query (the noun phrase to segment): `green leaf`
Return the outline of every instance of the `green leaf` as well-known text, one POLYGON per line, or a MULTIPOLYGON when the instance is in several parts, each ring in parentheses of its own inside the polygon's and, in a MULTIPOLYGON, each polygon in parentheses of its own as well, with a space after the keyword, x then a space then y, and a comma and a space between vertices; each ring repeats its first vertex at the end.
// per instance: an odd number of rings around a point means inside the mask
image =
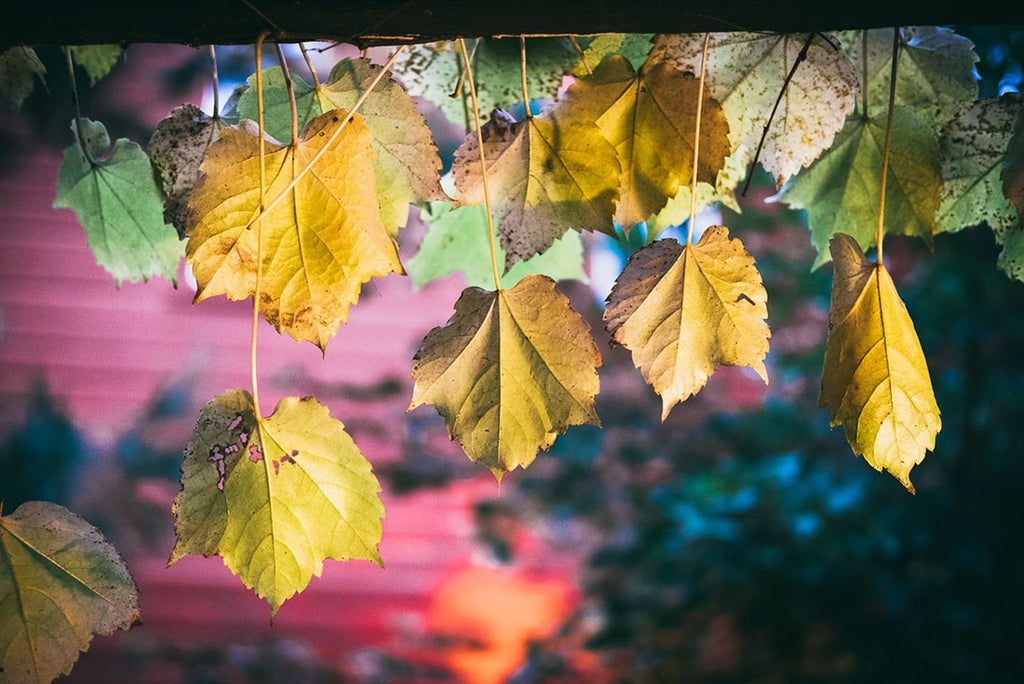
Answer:
MULTIPOLYGON (((284 144, 290 144, 292 140, 292 126, 290 102, 284 74, 279 66, 266 68, 263 73, 264 121, 266 134, 284 144)), ((329 106, 325 107, 314 87, 292 71, 291 76, 295 96, 298 122, 297 129, 301 132, 310 120, 333 108, 329 106)), ((247 78, 247 87, 238 97, 236 110, 239 118, 258 121, 258 107, 256 87, 256 73, 247 78)))
POLYGON ((1006 149, 1005 160, 1001 174, 1002 188, 1004 195, 1016 210, 1018 221, 1016 226, 1006 226, 996 232, 996 237, 1004 246, 999 258, 999 266, 1009 277, 1024 282, 1024 228, 1020 219, 1024 214, 1024 107, 1018 107, 1013 129, 1006 149))
POLYGON ((574 75, 580 77, 587 75, 587 65, 594 69, 607 55, 617 54, 626 58, 635 69, 639 68, 646 60, 653 46, 654 34, 636 33, 599 34, 583 44, 587 45, 583 52, 583 56, 571 70, 574 75))
POLYGON ((48 683, 60 675, 69 673, 81 652, 87 651, 94 634, 109 635, 120 629, 127 629, 139 620, 139 593, 122 558, 98 530, 68 510, 54 503, 33 501, 22 505, 10 515, 0 517, 0 680, 6 684, 48 683))
MULTIPOLYGON (((976 100, 978 95, 975 67, 978 58, 969 40, 944 27, 924 26, 920 27, 903 27, 896 85, 896 104, 912 108, 937 134, 965 106, 976 100)), ((836 34, 856 68, 857 77, 863 80, 866 74, 866 85, 861 83, 862 92, 866 89, 866 112, 862 95, 857 104, 859 114, 884 120, 888 107, 892 58, 893 28, 883 28, 864 31, 843 31, 836 34)))
POLYGON ((36 77, 45 84, 45 76, 46 70, 33 48, 25 46, 14 46, 0 53, 0 90, 14 106, 16 110, 31 93, 34 88, 36 77))
MULTIPOLYGON (((832 236, 841 232, 853 236, 864 251, 875 243, 886 123, 885 118, 866 120, 859 116, 851 116, 833 144, 813 163, 792 179, 778 197, 794 208, 806 209, 812 242, 818 251, 815 268, 829 260, 828 244, 832 236)), ((938 227, 935 220, 941 185, 938 139, 933 129, 909 108, 895 107, 885 206, 885 229, 887 234, 903 234, 920 236, 930 243, 938 227)))
MULTIPOLYGON (((482 129, 492 211, 506 256, 506 267, 545 251, 569 229, 598 231, 614 235, 612 216, 618 192, 618 163, 615 150, 593 123, 576 119, 564 120, 559 110, 517 122, 501 110, 496 110, 491 119, 482 129)), ((475 132, 468 135, 456 152, 452 172, 461 203, 484 204, 485 196, 477 136, 475 132)))
POLYGON ((423 404, 433 404, 445 419, 450 434, 459 440, 469 459, 486 464, 500 481, 504 472, 529 465, 541 449, 547 450, 571 424, 600 425, 593 403, 600 385, 596 368, 601 364, 600 355, 583 318, 571 308, 567 298, 556 290, 552 279, 533 274, 524 278, 512 289, 493 292, 468 287, 455 305, 455 313, 446 325, 429 332, 416 355, 412 373, 415 383, 409 410, 423 404))
MULTIPOLYGON (((494 287, 485 209, 483 205, 466 205, 452 209, 449 202, 432 203, 430 213, 423 213, 429 228, 416 255, 405 264, 415 288, 420 288, 430 282, 444 277, 456 271, 464 272, 467 286, 494 287)), ((555 280, 579 280, 587 283, 587 277, 583 269, 583 247, 579 232, 568 231, 545 251, 529 259, 516 262, 501 278, 501 287, 510 288, 528 274, 543 274, 555 280)), ((498 263, 504 263, 505 255, 499 243, 497 247, 498 263)))
POLYGON ((383 505, 379 497, 380 486, 369 464, 344 429, 344 425, 312 397, 282 399, 272 416, 257 423, 250 394, 240 390, 229 390, 203 407, 195 432, 185 450, 180 491, 174 502, 176 544, 169 560, 172 564, 187 554, 218 555, 245 585, 270 604, 274 615, 285 601, 307 586, 313 575, 320 576, 324 559, 363 559, 382 565, 378 550, 382 529, 383 505))
POLYGON ((72 209, 85 229, 87 241, 98 261, 118 282, 145 280, 155 275, 164 277, 176 285, 176 275, 184 244, 178 237, 173 227, 164 223, 161 192, 157 186, 149 158, 138 145, 123 138, 117 140, 109 156, 96 161, 96 153, 109 145, 109 138, 102 124, 85 119, 83 123, 86 145, 94 159, 88 159, 77 141, 65 150, 58 178, 57 196, 53 206, 72 209))
POLYGON ((111 71, 119 59, 122 53, 121 45, 111 44, 103 44, 101 45, 85 45, 71 46, 70 49, 76 63, 85 70, 90 79, 91 85, 94 85, 111 71))

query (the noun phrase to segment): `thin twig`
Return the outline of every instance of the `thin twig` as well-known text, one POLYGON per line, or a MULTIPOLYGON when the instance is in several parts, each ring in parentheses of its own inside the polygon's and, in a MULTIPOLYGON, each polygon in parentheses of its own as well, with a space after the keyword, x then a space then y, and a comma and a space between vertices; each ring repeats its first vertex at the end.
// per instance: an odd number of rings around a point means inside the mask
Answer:
POLYGON ((299 47, 310 73, 316 90, 319 90, 321 86, 318 75, 304 44, 300 42, 299 47))
POLYGON ((298 138, 298 121, 297 106, 293 83, 284 53, 279 43, 275 43, 275 46, 285 83, 289 99, 291 119, 291 139, 293 145, 297 144, 298 138))
POLYGON ((575 35, 570 35, 569 38, 573 46, 579 54, 582 64, 587 74, 592 76, 593 72, 589 64, 584 51, 581 47, 575 35))
POLYGON ((686 244, 688 248, 692 243, 693 229, 696 216, 698 172, 700 137, 706 66, 710 37, 710 33, 706 33, 703 45, 697 102, 694 141, 693 149, 694 149, 692 170, 690 210, 687 231, 686 244))
POLYGON ((526 64, 526 48, 525 37, 520 37, 521 67, 521 78, 522 92, 525 111, 528 119, 533 117, 527 87, 526 64))
POLYGON ((884 214, 887 177, 894 117, 898 58, 899 54, 900 28, 895 26, 892 53, 892 62, 890 76, 890 86, 886 133, 883 155, 878 221, 876 237, 876 260, 879 266, 883 265, 884 214))
POLYGON ((215 48, 212 44, 208 46, 211 65, 211 75, 213 94, 213 112, 212 117, 216 119, 220 117, 219 86, 219 80, 215 48))

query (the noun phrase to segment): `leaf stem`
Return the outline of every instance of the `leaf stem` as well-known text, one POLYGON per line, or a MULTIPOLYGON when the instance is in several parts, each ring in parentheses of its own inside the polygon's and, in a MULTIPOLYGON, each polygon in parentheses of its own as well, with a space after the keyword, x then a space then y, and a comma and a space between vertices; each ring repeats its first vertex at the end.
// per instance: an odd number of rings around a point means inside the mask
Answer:
POLYGON ((255 226, 256 232, 257 251, 256 280, 253 298, 253 310, 251 336, 250 363, 253 404, 258 428, 262 422, 262 414, 259 401, 257 367, 257 337, 259 318, 259 303, 261 295, 262 267, 262 249, 261 220, 265 212, 264 208, 266 179, 265 174, 265 134, 262 57, 262 48, 265 38, 269 35, 269 31, 263 31, 255 43, 256 82, 258 117, 259 149, 259 199, 260 213, 249 227, 255 226))
POLYGON ((75 136, 86 159, 91 166, 96 166, 97 162, 90 153, 85 142, 82 124, 82 118, 73 61, 70 48, 69 46, 65 46, 64 51, 69 73, 71 88, 71 98, 74 106, 75 124, 75 136))
POLYGON ((399 45, 387 62, 366 88, 348 112, 340 124, 326 141, 307 163, 295 176, 253 220, 249 225, 253 224, 275 208, 294 188, 331 146, 352 119, 354 115, 380 81, 389 70, 401 52, 405 49, 406 45, 399 45))
POLYGON ((491 262, 496 291, 501 293, 500 275, 495 244, 496 238, 492 214, 483 137, 476 90, 471 66, 464 39, 460 38, 458 43, 465 62, 467 78, 469 85, 477 137, 479 156, 488 230, 488 240, 490 251, 491 262))
MULTIPOLYGON (((806 60, 810 47, 816 34, 812 32, 808 36, 802 48, 784 80, 768 119, 765 124, 756 150, 747 173, 747 178, 741 196, 745 196, 752 180, 753 173, 777 110, 799 65, 806 60)), ((787 36, 782 40, 788 40, 787 36)))
POLYGON ((582 64, 588 76, 594 74, 589 64, 584 51, 581 47, 575 35, 570 35, 569 38, 573 46, 579 54, 582 64))
POLYGON ((525 37, 520 36, 521 67, 521 81, 524 107, 526 119, 529 119, 533 117, 527 86, 526 65, 526 48, 525 37))
POLYGON ((888 110, 885 141, 883 155, 880 195, 876 241, 876 260, 879 266, 883 265, 884 212, 888 167, 890 155, 895 103, 897 69, 899 53, 900 27, 896 26, 894 29, 888 110))
POLYGON ((304 44, 300 42, 299 45, 300 50, 306 63, 314 84, 314 89, 319 90, 321 86, 318 75, 304 44))
POLYGON ((282 49, 280 43, 274 43, 284 79, 289 99, 291 119, 291 138, 293 146, 297 144, 298 138, 298 120, 297 107, 292 78, 282 49))
POLYGON ((220 117, 219 86, 219 81, 215 46, 211 44, 208 48, 211 65, 211 75, 213 95, 213 109, 212 118, 216 119, 220 117))
POLYGON ((710 33, 706 33, 703 44, 696 113, 695 133, 693 149, 694 150, 692 167, 691 188, 690 209, 687 230, 686 246, 688 247, 692 244, 693 228, 696 216, 697 194, 700 135, 707 59, 710 39, 710 33))

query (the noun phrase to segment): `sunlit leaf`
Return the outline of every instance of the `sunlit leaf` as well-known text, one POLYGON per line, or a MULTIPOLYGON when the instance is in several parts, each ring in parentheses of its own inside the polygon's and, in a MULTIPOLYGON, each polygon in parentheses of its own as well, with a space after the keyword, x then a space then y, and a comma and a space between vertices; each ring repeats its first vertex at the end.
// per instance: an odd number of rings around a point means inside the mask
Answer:
POLYGON ((127 629, 139 621, 139 597, 137 588, 121 556, 96 528, 66 509, 54 503, 33 501, 22 505, 11 514, 0 517, 0 680, 5 684, 45 684, 70 671, 81 652, 88 650, 94 634, 109 635, 120 629, 127 629))
POLYGON ((828 408, 832 427, 842 425, 851 448, 877 470, 886 469, 911 492, 915 491, 909 477, 911 469, 923 460, 927 451, 934 448, 935 438, 941 427, 940 413, 935 400, 926 361, 912 321, 887 270, 881 265, 868 261, 853 237, 840 233, 833 237, 830 244, 835 268, 827 345, 819 405, 828 408))
POLYGON ((16 109, 20 107, 23 102, 31 93, 34 88, 36 79, 44 83, 46 70, 33 48, 26 46, 14 46, 0 53, 0 90, 16 109))
POLYGON ((663 421, 675 405, 700 391, 720 364, 750 366, 767 383, 768 379, 764 359, 768 352, 770 332, 767 325, 767 294, 753 260, 738 239, 730 239, 725 226, 715 226, 706 230, 697 244, 685 247, 674 240, 658 240, 632 255, 608 297, 604 320, 614 342, 631 350, 633 361, 648 382, 663 399, 663 421))
POLYGON ((597 369, 602 361, 584 318, 570 308, 567 298, 554 289, 554 282, 545 276, 529 275, 511 289, 492 292, 473 287, 465 289, 448 324, 430 331, 416 355, 412 373, 415 381, 410 410, 422 404, 433 404, 445 419, 451 436, 458 439, 469 458, 488 466, 499 480, 505 472, 531 464, 540 449, 547 450, 571 424, 600 424, 593 404, 599 388, 597 369))
MULTIPOLYGON (((704 209, 715 204, 720 204, 738 213, 742 210, 736 200, 735 191, 747 175, 747 167, 743 160, 749 155, 746 146, 742 146, 725 159, 723 167, 717 174, 714 186, 705 182, 697 183, 697 200, 695 208, 697 214, 704 209)), ((669 200, 663 209, 647 221, 648 233, 651 239, 655 238, 667 227, 681 225, 689 219, 690 210, 691 188, 686 185, 681 186, 676 196, 669 200)))
POLYGON ((226 566, 276 612, 285 601, 307 586, 313 575, 320 576, 324 559, 362 559, 382 564, 377 548, 381 538, 384 509, 379 496, 380 486, 370 466, 338 420, 312 397, 281 399, 273 415, 257 424, 250 394, 233 389, 215 398, 202 409, 194 434, 185 450, 181 490, 174 502, 176 544, 169 560, 172 564, 187 554, 220 555, 226 566))

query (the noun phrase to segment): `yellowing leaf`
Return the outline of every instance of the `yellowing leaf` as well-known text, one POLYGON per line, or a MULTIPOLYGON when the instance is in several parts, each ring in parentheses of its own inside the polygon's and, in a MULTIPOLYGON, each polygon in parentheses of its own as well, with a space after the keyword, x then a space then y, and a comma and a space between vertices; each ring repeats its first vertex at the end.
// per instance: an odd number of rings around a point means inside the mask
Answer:
POLYGON ((97 529, 63 507, 49 502, 33 501, 22 505, 10 515, 0 517, 0 680, 6 684, 45 684, 70 671, 81 652, 87 651, 94 634, 109 635, 120 629, 127 629, 139 620, 139 593, 122 558, 97 529))
POLYGON ((720 364, 750 366, 767 383, 767 372, 763 361, 768 352, 770 332, 767 325, 767 294, 753 260, 738 239, 729 239, 727 227, 715 226, 706 230, 697 244, 685 247, 674 240, 658 240, 632 255, 608 297, 604 320, 614 342, 631 350, 634 363, 663 400, 663 421, 675 405, 696 394, 720 364))
MULTIPOLYGON (((616 152, 592 123, 563 121, 558 112, 517 122, 501 110, 496 110, 491 120, 483 127, 484 155, 487 162, 491 204, 506 259, 506 267, 545 251, 568 229, 596 230, 615 235, 611 218, 618 185, 616 152)), ((473 133, 468 136, 456 152, 452 171, 461 201, 466 204, 480 204, 485 202, 477 136, 473 133)))
MULTIPOLYGON (((87 158, 78 141, 66 148, 58 177, 57 195, 53 206, 72 209, 85 229, 87 241, 97 260, 114 278, 116 282, 145 280, 157 274, 175 283, 183 245, 172 227, 164 223, 161 194, 155 182, 149 158, 138 145, 124 138, 119 139, 105 159, 96 159, 107 152, 109 137, 102 124, 84 119, 82 136, 92 158, 87 158)), ((80 132, 73 126, 77 138, 80 132)))
MULTIPOLYGON (((689 185, 693 174, 693 146, 695 141, 696 109, 699 81, 690 74, 684 74, 664 62, 646 65, 637 73, 625 58, 614 54, 602 61, 591 76, 579 79, 568 91, 560 110, 565 113, 563 121, 594 121, 616 150, 621 168, 620 193, 614 219, 627 229, 660 211, 682 186, 689 185)), ((730 150, 728 125, 720 105, 706 92, 703 101, 699 162, 696 179, 712 184, 730 150)))
POLYGON ((259 214, 259 137, 250 122, 225 130, 208 151, 201 169, 205 175, 189 198, 194 224, 189 230, 187 254, 198 284, 197 302, 222 293, 234 301, 253 296, 256 283, 257 235, 262 235, 262 276, 260 308, 268 322, 299 340, 311 341, 322 349, 348 315, 349 306, 357 301, 362 283, 376 276, 402 271, 395 244, 381 222, 375 189, 371 135, 357 114, 293 188, 285 190, 329 140, 345 118, 342 111, 334 110, 312 120, 296 143, 287 147, 266 141, 266 205, 285 196, 256 226, 253 222, 259 214))
POLYGON ((84 69, 89 77, 91 85, 94 85, 111 71, 121 56, 122 50, 121 46, 116 44, 101 44, 97 45, 81 45, 71 46, 70 49, 76 63, 84 69))
MULTIPOLYGON (((711 33, 705 79, 709 90, 724 110, 734 151, 745 144, 749 155, 738 162, 745 167, 764 134, 764 142, 759 158, 762 165, 782 185, 791 176, 815 159, 843 127, 846 116, 854 110, 857 81, 852 62, 829 36, 814 34, 804 61, 800 63, 788 84, 766 135, 765 126, 790 71, 807 42, 808 35, 737 32, 711 33)), ((669 61, 684 72, 700 73, 704 34, 667 34, 659 37, 649 59, 669 61)))
POLYGON ((307 586, 313 575, 321 575, 324 559, 365 559, 381 564, 378 548, 384 509, 379 497, 380 486, 369 464, 337 419, 312 397, 281 399, 273 415, 257 424, 250 394, 233 389, 215 398, 203 408, 194 435, 185 449, 180 491, 174 504, 176 543, 169 562, 173 563, 187 554, 220 555, 225 563, 257 595, 267 600, 275 614, 283 602, 307 586))
POLYGON ((600 386, 596 369, 602 362, 585 320, 569 306, 568 298, 554 290, 554 282, 545 276, 527 275, 513 289, 490 292, 475 287, 464 290, 447 325, 430 331, 416 355, 412 375, 416 381, 409 409, 431 403, 445 419, 451 436, 458 439, 469 458, 488 466, 499 480, 505 471, 530 465, 540 449, 547 450, 571 424, 600 424, 593 405, 600 386))
POLYGON ((835 269, 827 346, 819 405, 828 407, 831 426, 842 425, 851 448, 877 470, 888 469, 912 494, 915 490, 909 478, 910 470, 923 460, 927 451, 934 448, 935 438, 941 427, 940 413, 935 400, 926 361, 911 319, 885 267, 868 261, 852 236, 839 233, 832 238, 830 245, 835 269))
MULTIPOLYGON (((829 239, 840 231, 853 236, 864 250, 875 243, 886 121, 884 114, 879 119, 851 116, 831 147, 809 166, 792 179, 778 196, 792 207, 806 209, 812 242, 818 251, 815 267, 827 262, 829 239)), ((886 196, 887 233, 916 235, 930 242, 937 229, 936 214, 940 200, 941 178, 937 135, 914 111, 904 107, 895 107, 886 196)))

